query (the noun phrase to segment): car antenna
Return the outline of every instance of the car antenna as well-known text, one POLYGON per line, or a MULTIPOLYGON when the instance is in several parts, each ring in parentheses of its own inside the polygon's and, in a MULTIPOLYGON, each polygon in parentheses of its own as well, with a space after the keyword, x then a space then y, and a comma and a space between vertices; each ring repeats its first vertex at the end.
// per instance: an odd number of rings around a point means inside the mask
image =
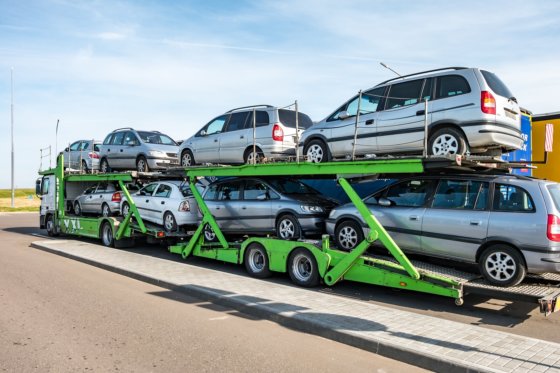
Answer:
POLYGON ((397 76, 402 77, 402 75, 397 72, 393 69, 385 64, 386 63, 380 62, 380 65, 396 74, 397 76))

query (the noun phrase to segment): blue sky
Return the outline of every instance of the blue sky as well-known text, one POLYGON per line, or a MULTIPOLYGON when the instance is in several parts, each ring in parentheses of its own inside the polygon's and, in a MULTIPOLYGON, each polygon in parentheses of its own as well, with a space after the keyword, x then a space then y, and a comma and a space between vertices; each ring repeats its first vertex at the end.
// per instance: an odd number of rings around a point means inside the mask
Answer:
POLYGON ((10 187, 10 68, 14 69, 14 96, 16 167, 16 187, 33 186, 39 166, 39 149, 55 143, 55 123, 59 119, 58 149, 79 138, 103 139, 112 129, 127 126, 143 129, 157 129, 177 139, 185 139, 212 118, 234 107, 265 103, 283 106, 298 100, 300 109, 316 120, 322 119, 357 91, 393 77, 392 73, 378 65, 381 60, 402 74, 446 66, 482 67, 498 74, 509 86, 522 106, 536 113, 560 111, 560 1, 472 1, 468 2, 434 1, 331 1, 327 0, 235 1, 42 1, 0 0, 0 156, 6 166, 0 174, 0 188, 10 187))

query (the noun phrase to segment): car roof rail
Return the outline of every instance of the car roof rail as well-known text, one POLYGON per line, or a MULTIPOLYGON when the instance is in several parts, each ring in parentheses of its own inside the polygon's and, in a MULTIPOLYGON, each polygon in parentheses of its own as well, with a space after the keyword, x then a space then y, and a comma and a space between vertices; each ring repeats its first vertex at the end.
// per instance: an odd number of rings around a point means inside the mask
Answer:
POLYGON ((122 128, 118 128, 112 131, 113 132, 119 131, 122 130, 134 130, 133 128, 129 127, 124 127, 122 128))
POLYGON ((230 113, 237 110, 252 108, 264 107, 269 108, 273 108, 274 106, 266 104, 261 104, 257 105, 252 105, 241 107, 235 108, 228 111, 225 113, 230 113))
POLYGON ((376 85, 375 87, 377 87, 385 84, 389 82, 401 79, 407 78, 413 76, 425 74, 439 71, 452 70, 458 70, 469 69, 466 67, 444 67, 446 68, 441 68, 424 71, 401 76, 387 80, 376 85))

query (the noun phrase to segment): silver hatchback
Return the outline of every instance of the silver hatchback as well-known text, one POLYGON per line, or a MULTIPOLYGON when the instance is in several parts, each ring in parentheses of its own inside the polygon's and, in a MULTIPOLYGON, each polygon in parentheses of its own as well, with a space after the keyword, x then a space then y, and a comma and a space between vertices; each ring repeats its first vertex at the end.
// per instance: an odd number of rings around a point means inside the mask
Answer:
POLYGON ((117 190, 114 184, 104 182, 88 188, 80 195, 76 198, 73 205, 74 211, 76 215, 91 214, 106 216, 110 216, 119 213, 122 196, 122 192, 117 190))
POLYGON ((297 138, 306 129, 312 125, 311 119, 303 113, 276 107, 269 105, 259 105, 234 109, 213 119, 194 135, 182 143, 179 150, 182 166, 187 167, 197 164, 211 163, 236 164, 258 162, 265 158, 269 160, 274 159, 285 159, 296 156, 297 138), (296 120, 299 130, 298 134, 296 130, 296 120))
POLYGON ((122 128, 114 131, 108 135, 99 147, 100 167, 101 172, 109 172, 112 170, 136 170, 139 172, 147 172, 153 170, 160 170, 179 166, 178 155, 178 144, 168 136, 157 131, 138 131, 131 128, 122 128))
MULTIPOLYGON (((553 182, 510 175, 449 175, 416 177, 401 180, 365 198, 365 204, 403 250, 407 252, 477 264, 481 273, 490 283, 500 286, 512 286, 521 282, 527 273, 560 272, 560 184, 553 182)), ((334 209, 326 221, 327 231, 341 249, 351 250, 370 232, 353 204, 346 204, 334 209)))
POLYGON ((326 118, 304 132, 299 143, 300 152, 310 161, 319 163, 337 158, 348 158, 353 154, 359 157, 392 154, 420 154, 424 150, 425 120, 428 126, 427 149, 429 155, 477 154, 496 155, 521 148, 523 141, 520 122, 521 114, 517 101, 505 84, 494 73, 476 68, 444 68, 404 76, 386 81, 352 98, 326 118), (429 110, 426 115, 425 101, 429 110))

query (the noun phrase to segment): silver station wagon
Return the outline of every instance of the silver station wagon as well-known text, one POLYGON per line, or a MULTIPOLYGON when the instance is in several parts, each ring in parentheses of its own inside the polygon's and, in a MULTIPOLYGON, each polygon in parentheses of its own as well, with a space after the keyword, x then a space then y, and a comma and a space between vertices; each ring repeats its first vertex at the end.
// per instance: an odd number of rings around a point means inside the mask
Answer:
MULTIPOLYGON (((414 177, 401 180, 365 198, 366 205, 400 247, 407 252, 471 263, 477 263, 480 271, 487 281, 497 286, 512 286, 521 282, 527 273, 560 272, 560 184, 553 182, 511 175, 447 175, 414 177)), ((341 249, 351 250, 370 232, 354 205, 346 204, 333 209, 326 223, 327 231, 341 249)))
POLYGON ((427 152, 431 155, 475 154, 496 155, 521 148, 523 141, 520 129, 520 110, 516 99, 504 83, 494 73, 476 68, 460 68, 456 67, 433 70, 404 76, 386 81, 352 98, 327 117, 304 132, 299 143, 299 150, 309 161, 318 163, 337 158, 347 158, 354 154, 361 157, 391 154, 421 154, 424 148, 426 110, 425 100, 428 104, 427 122, 428 126, 427 152), (359 108, 359 117, 356 125, 359 108))

